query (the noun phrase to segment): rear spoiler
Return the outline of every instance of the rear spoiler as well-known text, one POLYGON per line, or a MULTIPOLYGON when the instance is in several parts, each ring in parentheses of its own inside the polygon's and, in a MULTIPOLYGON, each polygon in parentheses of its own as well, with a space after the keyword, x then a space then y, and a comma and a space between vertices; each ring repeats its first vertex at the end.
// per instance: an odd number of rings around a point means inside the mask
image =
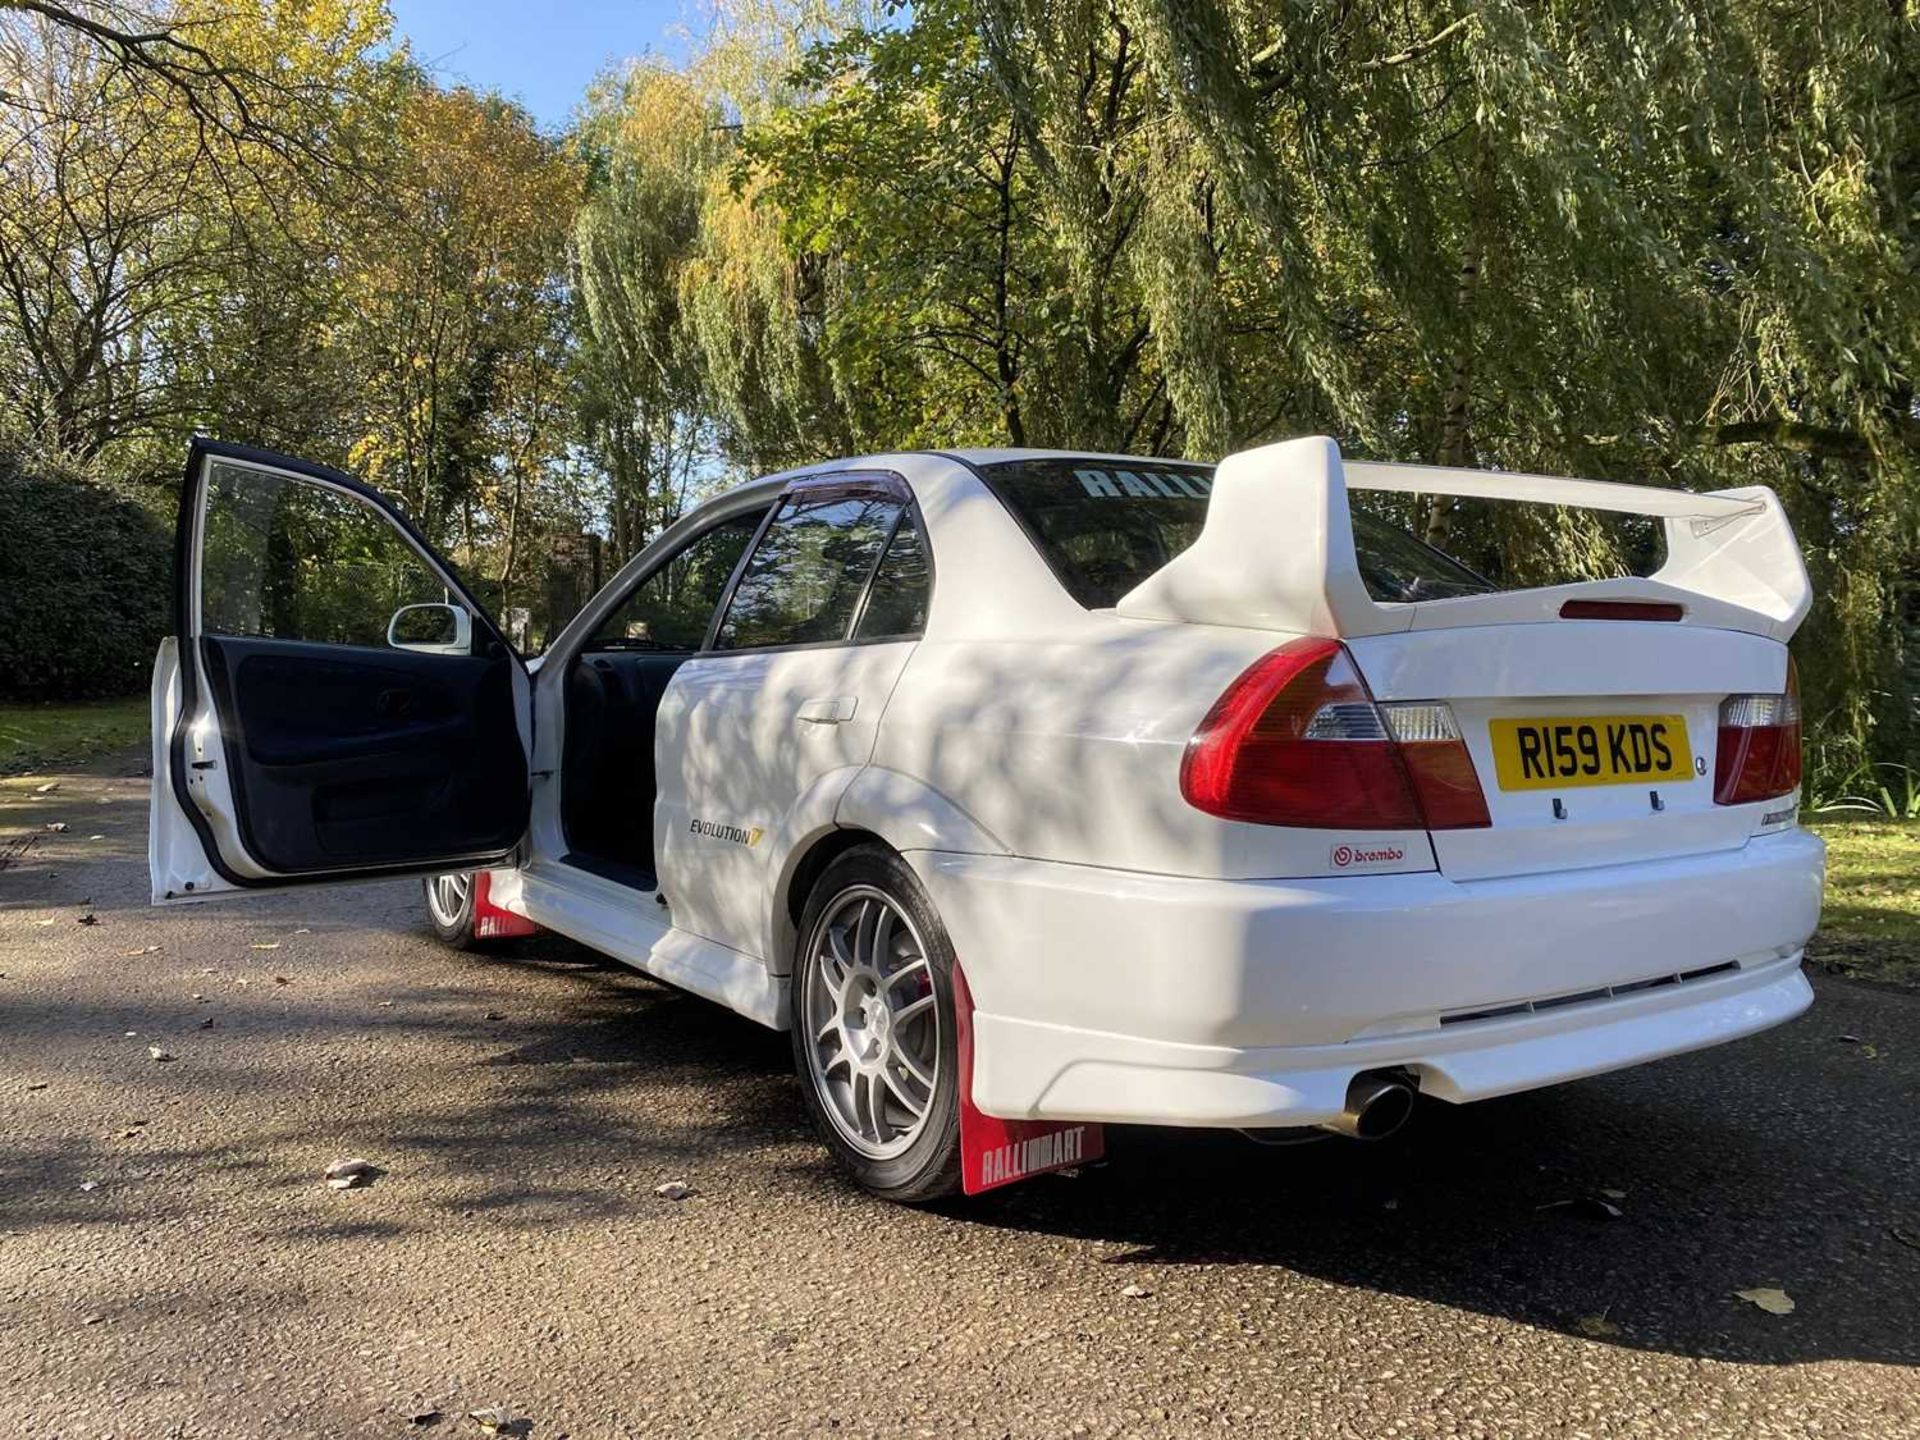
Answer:
POLYGON ((1808 613, 1812 592, 1796 540, 1776 495, 1764 485, 1703 493, 1600 481, 1399 464, 1345 463, 1332 439, 1311 436, 1232 454, 1217 466, 1203 529, 1195 543, 1120 599, 1115 612, 1130 618, 1206 623, 1332 637, 1349 637, 1438 628, 1555 621, 1569 599, 1679 604, 1684 622, 1788 640, 1808 613), (1460 496, 1638 514, 1663 520, 1668 560, 1655 575, 1406 603, 1375 601, 1364 586, 1356 556, 1347 491, 1353 490, 1460 496))

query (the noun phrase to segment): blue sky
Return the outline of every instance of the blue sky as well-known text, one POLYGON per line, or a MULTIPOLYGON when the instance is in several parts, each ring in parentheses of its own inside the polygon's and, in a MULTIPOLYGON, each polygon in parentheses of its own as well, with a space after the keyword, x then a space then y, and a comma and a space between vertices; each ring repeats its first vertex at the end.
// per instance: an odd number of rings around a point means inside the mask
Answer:
POLYGON ((495 89, 524 103, 544 129, 564 126, 589 81, 609 62, 649 52, 679 58, 687 51, 682 32, 691 16, 683 0, 463 0, 389 0, 398 32, 410 41, 415 56, 444 83, 466 83, 480 89, 495 89))

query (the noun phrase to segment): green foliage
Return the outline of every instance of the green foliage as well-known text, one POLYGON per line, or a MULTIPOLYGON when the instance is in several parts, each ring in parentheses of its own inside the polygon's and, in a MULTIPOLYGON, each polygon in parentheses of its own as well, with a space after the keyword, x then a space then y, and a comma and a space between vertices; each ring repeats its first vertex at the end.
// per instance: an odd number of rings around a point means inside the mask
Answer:
POLYGON ((0 699, 43 700, 125 695, 144 688, 160 638, 170 629, 172 556, 169 536, 141 506, 100 486, 25 468, 18 458, 0 452, 0 597, 0 699))
POLYGON ((87 760, 101 754, 133 748, 147 739, 149 731, 149 702, 145 693, 113 700, 70 703, 22 702, 0 703, 0 774, 22 774, 87 760))

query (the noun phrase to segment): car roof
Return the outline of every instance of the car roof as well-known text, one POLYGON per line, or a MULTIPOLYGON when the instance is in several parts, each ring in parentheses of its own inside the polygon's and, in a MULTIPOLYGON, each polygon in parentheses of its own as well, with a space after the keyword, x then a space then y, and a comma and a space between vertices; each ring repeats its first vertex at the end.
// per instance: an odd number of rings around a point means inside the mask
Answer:
POLYGON ((1069 459, 1126 462, 1139 465, 1198 464, 1210 463, 1164 457, 1082 450, 1031 448, 997 448, 986 447, 957 449, 929 452, 958 459, 976 467, 1029 460, 1069 459))

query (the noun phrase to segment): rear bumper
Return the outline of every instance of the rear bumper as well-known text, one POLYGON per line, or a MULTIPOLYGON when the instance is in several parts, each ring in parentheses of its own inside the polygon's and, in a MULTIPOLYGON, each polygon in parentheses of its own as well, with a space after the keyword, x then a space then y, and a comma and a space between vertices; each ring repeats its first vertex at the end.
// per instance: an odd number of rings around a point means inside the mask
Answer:
POLYGON ((1734 1039, 1792 1018, 1812 1001, 1798 960, 1818 917, 1824 848, 1817 838, 1796 830, 1756 839, 1737 851, 1545 875, 1456 883, 1434 873, 1298 881, 1230 882, 1160 877, 1017 859, 924 852, 911 856, 952 934, 976 1002, 974 1100, 989 1115, 1204 1126, 1310 1125, 1336 1116, 1357 1071, 1402 1066, 1419 1074, 1423 1092, 1462 1102, 1552 1084, 1734 1039))

